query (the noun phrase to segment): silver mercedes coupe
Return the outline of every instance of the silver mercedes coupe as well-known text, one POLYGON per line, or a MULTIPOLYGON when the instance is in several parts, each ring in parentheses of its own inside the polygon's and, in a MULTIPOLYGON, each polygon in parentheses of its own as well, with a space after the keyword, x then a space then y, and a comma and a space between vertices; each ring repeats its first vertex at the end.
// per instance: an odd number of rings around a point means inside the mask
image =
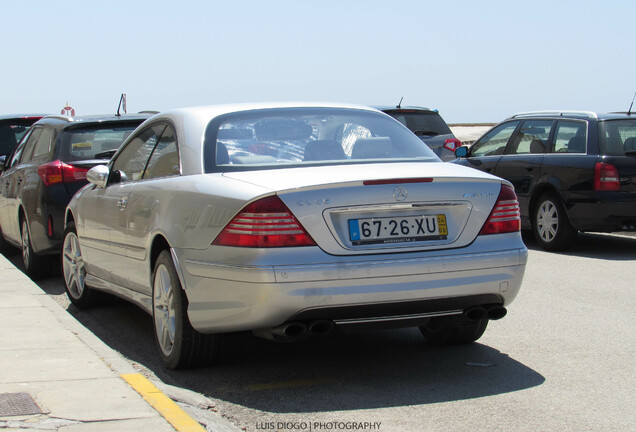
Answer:
POLYGON ((219 358, 222 334, 246 331, 277 341, 295 341, 329 332, 381 328, 417 327, 430 344, 474 343, 484 332, 489 320, 502 318, 520 289, 528 254, 521 237, 518 201, 510 182, 470 168, 441 162, 421 140, 399 122, 375 109, 350 105, 281 103, 211 106, 171 110, 151 117, 135 130, 109 162, 88 171, 89 184, 77 193, 66 210, 62 262, 67 293, 73 304, 82 309, 98 303, 104 291, 125 298, 152 314, 159 353, 168 368, 182 368, 206 365, 219 358))

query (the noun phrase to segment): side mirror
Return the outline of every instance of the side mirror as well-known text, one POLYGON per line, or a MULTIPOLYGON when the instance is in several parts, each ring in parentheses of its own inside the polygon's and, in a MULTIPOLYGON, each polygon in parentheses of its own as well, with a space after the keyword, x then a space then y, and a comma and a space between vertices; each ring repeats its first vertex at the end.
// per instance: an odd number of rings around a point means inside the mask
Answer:
POLYGON ((106 187, 110 171, 106 165, 97 165, 89 170, 86 177, 89 182, 102 189, 106 187))
POLYGON ((461 146, 455 149, 455 156, 459 158, 463 158, 467 157, 468 153, 468 147, 466 146, 461 146))

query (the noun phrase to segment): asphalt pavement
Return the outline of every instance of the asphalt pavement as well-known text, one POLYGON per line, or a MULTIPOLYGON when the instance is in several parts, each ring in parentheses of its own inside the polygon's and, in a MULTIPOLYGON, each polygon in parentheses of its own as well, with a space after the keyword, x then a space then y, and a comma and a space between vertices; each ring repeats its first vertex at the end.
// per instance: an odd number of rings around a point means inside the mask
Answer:
POLYGON ((0 257, 0 430, 54 430, 68 432, 150 430, 154 432, 173 431, 226 431, 237 430, 221 418, 207 415, 203 421, 194 419, 181 406, 159 389, 162 383, 152 383, 135 369, 128 361, 85 328, 1 254, 0 257))

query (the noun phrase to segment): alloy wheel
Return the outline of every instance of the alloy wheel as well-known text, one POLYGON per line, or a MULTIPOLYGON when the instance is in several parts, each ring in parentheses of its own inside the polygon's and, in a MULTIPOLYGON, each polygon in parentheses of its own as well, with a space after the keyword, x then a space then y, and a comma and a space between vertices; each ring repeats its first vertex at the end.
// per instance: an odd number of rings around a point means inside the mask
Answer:
POLYGON ((555 205, 552 201, 547 200, 547 201, 542 202, 538 210, 537 217, 537 230, 540 237, 544 242, 549 243, 554 240, 557 234, 559 226, 559 219, 558 211, 555 205))
POLYGON ((63 263, 63 273, 68 291, 74 298, 79 299, 84 291, 85 287, 85 279, 86 273, 77 235, 73 231, 65 236, 63 247, 63 255, 62 259, 63 263))
POLYGON ((160 265, 157 269, 153 286, 153 293, 154 299, 153 303, 154 311, 155 330, 158 342, 161 349, 166 356, 170 355, 173 349, 175 341, 176 325, 176 311, 174 298, 175 294, 175 288, 172 284, 169 272, 165 265, 160 265))

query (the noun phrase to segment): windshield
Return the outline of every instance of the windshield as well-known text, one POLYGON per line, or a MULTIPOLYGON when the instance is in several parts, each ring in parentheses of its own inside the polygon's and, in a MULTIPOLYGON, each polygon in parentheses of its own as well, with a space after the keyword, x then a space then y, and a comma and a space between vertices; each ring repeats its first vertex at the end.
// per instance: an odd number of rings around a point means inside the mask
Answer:
POLYGON ((626 119, 624 120, 615 120, 600 122, 599 129, 599 137, 601 153, 608 155, 622 156, 628 154, 636 154, 636 119, 626 119))
POLYGON ((110 159, 114 151, 118 149, 126 138, 128 137, 141 121, 137 123, 130 123, 113 125, 101 124, 87 127, 66 129, 62 132, 60 139, 60 154, 59 158, 64 161, 68 161, 94 159, 110 159))
POLYGON ((291 166, 379 162, 402 160, 440 161, 436 155, 419 139, 396 121, 379 113, 361 110, 319 108, 260 110, 228 115, 215 119, 209 124, 206 132, 205 149, 206 172, 284 167, 291 166))

